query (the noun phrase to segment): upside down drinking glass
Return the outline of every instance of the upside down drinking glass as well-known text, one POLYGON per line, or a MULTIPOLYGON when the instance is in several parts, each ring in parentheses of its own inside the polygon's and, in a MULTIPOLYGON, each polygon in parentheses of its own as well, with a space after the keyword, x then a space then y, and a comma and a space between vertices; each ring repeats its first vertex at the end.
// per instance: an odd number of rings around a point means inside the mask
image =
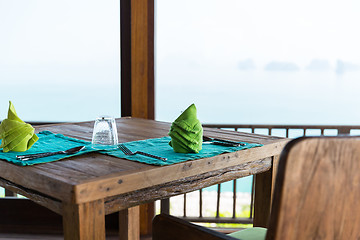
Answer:
POLYGON ((116 125, 115 120, 113 117, 109 116, 100 116, 95 120, 92 139, 92 144, 94 148, 107 149, 113 149, 117 148, 118 142, 118 137, 116 125))

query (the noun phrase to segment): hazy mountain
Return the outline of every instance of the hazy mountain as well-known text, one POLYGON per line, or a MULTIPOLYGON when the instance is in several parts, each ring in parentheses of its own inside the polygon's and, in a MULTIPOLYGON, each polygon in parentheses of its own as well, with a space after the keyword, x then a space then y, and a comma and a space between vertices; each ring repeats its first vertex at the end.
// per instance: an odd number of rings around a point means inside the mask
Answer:
POLYGON ((250 70, 255 69, 255 65, 252 59, 249 58, 249 59, 244 60, 239 62, 238 67, 241 70, 250 70))
POLYGON ((335 70, 337 74, 343 74, 347 71, 355 71, 360 70, 360 66, 359 65, 348 62, 346 62, 341 60, 337 60, 336 68, 335 70))
POLYGON ((313 71, 327 71, 331 69, 331 68, 330 64, 328 60, 317 59, 313 59, 307 67, 306 65, 306 70, 313 71))
POLYGON ((282 62, 272 61, 266 65, 264 69, 267 71, 298 71, 299 69, 299 68, 295 63, 289 62, 282 62))

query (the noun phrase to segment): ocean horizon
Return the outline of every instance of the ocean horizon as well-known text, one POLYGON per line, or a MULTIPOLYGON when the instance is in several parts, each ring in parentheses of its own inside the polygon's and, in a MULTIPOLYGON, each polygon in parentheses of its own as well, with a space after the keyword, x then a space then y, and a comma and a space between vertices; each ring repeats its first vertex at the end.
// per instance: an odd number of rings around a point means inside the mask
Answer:
MULTIPOLYGON (((341 75, 326 71, 318 72, 302 70, 294 72, 285 72, 258 70, 244 71, 232 68, 209 71, 199 68, 176 74, 165 71, 158 71, 156 77, 156 85, 155 108, 156 120, 171 122, 193 102, 197 106, 199 120, 203 123, 244 124, 299 124, 360 125, 360 111, 356 111, 360 103, 360 71, 347 72, 341 75)), ((41 85, 33 83, 26 83, 20 84, 15 81, 4 81, 0 98, 0 116, 2 120, 6 117, 8 106, 8 100, 12 101, 19 116, 25 121, 45 122, 84 121, 94 120, 99 115, 111 115, 115 117, 120 117, 120 84, 116 81, 100 83, 94 79, 89 79, 88 84, 66 82, 62 84, 56 84, 49 81, 41 85)), ((251 192, 251 177, 239 179, 237 192, 251 192)), ((232 182, 222 186, 222 191, 232 191, 232 182)), ((216 190, 216 185, 205 190, 211 191, 216 190)))

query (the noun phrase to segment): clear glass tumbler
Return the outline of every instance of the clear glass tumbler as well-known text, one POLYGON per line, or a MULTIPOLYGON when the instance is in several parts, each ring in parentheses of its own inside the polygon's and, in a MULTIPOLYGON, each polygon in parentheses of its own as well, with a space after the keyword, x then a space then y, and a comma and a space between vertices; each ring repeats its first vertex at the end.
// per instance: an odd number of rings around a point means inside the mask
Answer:
POLYGON ((113 117, 109 116, 100 116, 95 120, 92 139, 92 144, 94 148, 105 149, 113 149, 117 148, 118 141, 118 137, 116 125, 115 120, 113 117))

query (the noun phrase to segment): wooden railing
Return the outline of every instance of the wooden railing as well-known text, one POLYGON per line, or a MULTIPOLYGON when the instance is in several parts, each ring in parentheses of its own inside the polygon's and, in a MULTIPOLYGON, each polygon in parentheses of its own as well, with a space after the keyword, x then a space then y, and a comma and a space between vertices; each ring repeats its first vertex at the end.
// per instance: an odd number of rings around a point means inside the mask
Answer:
MULTIPOLYGON (((254 133, 264 134, 289 138, 294 138, 304 136, 338 135, 346 134, 355 135, 360 135, 360 126, 354 125, 275 125, 253 124, 204 124, 204 127, 207 127, 254 133)), ((237 195, 236 189, 237 185, 237 180, 232 181, 233 188, 232 201, 232 217, 221 217, 220 209, 221 199, 221 184, 217 185, 216 213, 211 217, 203 217, 203 189, 199 190, 199 202, 190 204, 199 204, 199 211, 197 215, 189 217, 186 210, 188 203, 186 199, 188 194, 184 194, 183 214, 177 216, 192 222, 221 223, 233 223, 252 224, 253 220, 254 188, 255 184, 253 177, 251 192, 251 198, 249 206, 250 209, 248 217, 237 217, 237 213, 238 209, 236 209, 237 195)), ((170 210, 171 198, 169 199, 161 200, 161 212, 172 214, 170 210)), ((194 215, 193 211, 191 215, 194 215)))

